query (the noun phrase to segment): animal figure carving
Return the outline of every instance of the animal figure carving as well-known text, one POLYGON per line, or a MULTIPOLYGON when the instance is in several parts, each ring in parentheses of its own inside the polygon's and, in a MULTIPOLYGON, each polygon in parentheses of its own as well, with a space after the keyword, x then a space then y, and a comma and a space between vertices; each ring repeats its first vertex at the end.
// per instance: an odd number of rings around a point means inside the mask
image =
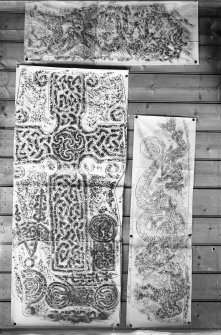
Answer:
POLYGON ((179 257, 182 257, 186 247, 186 238, 185 231, 186 225, 182 215, 177 208, 176 193, 181 192, 185 184, 183 169, 185 158, 188 152, 188 146, 184 138, 184 134, 182 130, 177 128, 175 120, 171 118, 166 124, 160 124, 162 131, 166 134, 170 144, 169 146, 159 136, 147 136, 141 141, 140 148, 140 152, 146 163, 146 168, 139 178, 135 190, 136 203, 141 212, 136 221, 136 229, 139 236, 144 243, 137 246, 136 250, 135 265, 142 278, 142 284, 137 284, 135 292, 136 299, 140 304, 140 308, 147 314, 152 313, 156 319, 164 320, 177 316, 184 311, 182 302, 185 298, 189 290, 189 286, 185 281, 185 274, 179 264, 179 257), (154 279, 158 276, 160 278, 168 277, 169 281, 169 286, 162 286, 154 279), (170 264, 177 264, 179 271, 174 271, 174 267, 170 264))

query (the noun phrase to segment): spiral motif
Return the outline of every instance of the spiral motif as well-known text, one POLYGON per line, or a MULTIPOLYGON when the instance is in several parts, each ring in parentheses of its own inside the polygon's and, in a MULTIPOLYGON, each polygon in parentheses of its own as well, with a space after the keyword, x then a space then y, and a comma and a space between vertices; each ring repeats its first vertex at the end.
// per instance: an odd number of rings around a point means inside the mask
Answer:
POLYGON ((98 78, 99 77, 95 74, 91 74, 86 80, 86 83, 88 86, 93 88, 97 86, 99 81, 98 78))
POLYGON ((143 240, 147 242, 154 241, 154 239, 158 239, 164 236, 166 237, 171 234, 176 234, 184 229, 185 223, 182 215, 174 210, 172 213, 167 214, 162 211, 162 213, 158 214, 151 215, 148 211, 144 211, 146 212, 141 213, 137 220, 136 224, 136 228, 139 235, 143 240))
POLYGON ((19 123, 24 123, 28 121, 29 116, 27 111, 22 108, 16 111, 16 122, 19 123))
POLYGON ((153 160, 156 161, 160 159, 163 159, 164 152, 166 147, 163 141, 157 137, 147 137, 143 139, 140 146, 141 154, 147 159, 153 160))
POLYGON ((36 312, 35 308, 32 306, 27 305, 24 311, 24 314, 27 316, 31 316, 35 314, 36 312))
POLYGON ((164 216, 166 215, 154 215, 154 217, 152 216, 147 212, 143 212, 138 218, 136 224, 136 228, 139 235, 143 240, 148 242, 149 241, 152 239, 154 239, 158 232, 159 229, 160 230, 162 234, 162 232, 159 228, 158 230, 159 225, 160 224, 166 221, 168 219, 164 216))
POLYGON ((85 146, 85 139, 79 131, 73 128, 68 128, 70 129, 64 129, 54 135, 52 145, 53 153, 57 156, 62 160, 65 161, 77 160, 78 156, 79 158, 79 153, 83 151, 85 146))
POLYGON ((71 297, 71 292, 68 286, 62 283, 58 282, 52 282, 54 283, 50 284, 47 290, 46 297, 46 301, 49 306, 56 309, 61 309, 69 305, 69 304, 71 297))
POLYGON ((109 310, 112 309, 116 307, 118 303, 118 291, 116 287, 116 286, 108 284, 104 284, 96 290, 95 295, 95 300, 97 305, 101 308, 105 310, 109 310))
POLYGON ((111 121, 118 122, 123 122, 127 112, 126 112, 125 108, 121 106, 116 106, 118 107, 113 107, 115 108, 110 111, 110 117, 111 121))
POLYGON ((46 85, 47 83, 47 77, 45 73, 43 72, 45 71, 39 70, 41 71, 36 71, 34 75, 34 81, 38 86, 42 87, 46 85))
POLYGON ((92 218, 92 219, 89 225, 89 233, 92 239, 98 242, 107 242, 115 238, 117 231, 117 224, 116 220, 112 217, 108 215, 104 214, 105 215, 98 215, 92 218))
POLYGON ((25 169, 23 167, 19 166, 15 166, 14 169, 14 178, 21 178, 25 176, 25 169))
POLYGON ((45 277, 39 272, 34 270, 27 270, 23 271, 22 276, 24 278, 23 285, 23 297, 25 301, 31 303, 35 303, 41 300, 45 294, 47 285, 45 277))
POLYGON ((106 167, 105 171, 107 176, 110 178, 117 179, 120 177, 120 167, 117 163, 113 162, 114 163, 109 163, 106 167))

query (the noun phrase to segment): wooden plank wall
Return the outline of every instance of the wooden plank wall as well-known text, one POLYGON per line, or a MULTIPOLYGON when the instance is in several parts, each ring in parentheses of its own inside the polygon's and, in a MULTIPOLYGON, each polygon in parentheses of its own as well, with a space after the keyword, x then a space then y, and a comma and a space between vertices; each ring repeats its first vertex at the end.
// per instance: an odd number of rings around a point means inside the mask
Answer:
MULTIPOLYGON (((122 318, 121 327, 125 327, 125 311, 128 253, 129 220, 130 208, 132 156, 133 138, 133 114, 188 116, 197 118, 196 157, 193 208, 193 281, 192 322, 191 329, 217 329, 221 327, 221 164, 221 108, 220 104, 221 96, 221 2, 199 0, 200 66, 138 66, 130 68, 129 85, 128 152, 128 162, 125 186, 123 230, 123 239, 122 318)), ((11 267, 11 224, 13 179, 12 175, 13 149, 14 103, 15 83, 15 63, 23 61, 24 13, 24 1, 1 1, 0 6, 0 328, 4 329, 6 333, 11 329, 10 322, 10 289, 11 267)))

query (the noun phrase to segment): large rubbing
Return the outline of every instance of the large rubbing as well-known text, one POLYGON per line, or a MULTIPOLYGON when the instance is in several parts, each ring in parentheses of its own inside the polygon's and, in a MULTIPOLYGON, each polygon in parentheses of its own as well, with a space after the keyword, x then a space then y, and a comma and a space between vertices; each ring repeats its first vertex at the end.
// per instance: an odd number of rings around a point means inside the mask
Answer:
POLYGON ((198 64, 198 2, 178 2, 156 1, 152 2, 146 1, 138 2, 134 1, 128 2, 118 1, 120 2, 91 1, 86 3, 78 1, 72 2, 58 2, 35 2, 26 4, 25 31, 25 60, 34 61, 65 61, 78 63, 95 64, 144 65, 191 65, 198 64))
POLYGON ((51 326, 55 325, 68 326, 117 326, 120 322, 121 270, 121 246, 122 198, 126 161, 126 142, 128 71, 51 68, 28 66, 19 66, 17 70, 15 142, 14 179, 12 286, 12 322, 18 326, 35 325, 51 326))
POLYGON ((130 236, 127 299, 127 325, 134 327, 151 327, 180 326, 191 323, 191 296, 192 274, 192 251, 191 247, 192 225, 192 202, 194 169, 196 120, 191 118, 173 117, 135 116, 134 131, 131 211, 130 224, 130 236))

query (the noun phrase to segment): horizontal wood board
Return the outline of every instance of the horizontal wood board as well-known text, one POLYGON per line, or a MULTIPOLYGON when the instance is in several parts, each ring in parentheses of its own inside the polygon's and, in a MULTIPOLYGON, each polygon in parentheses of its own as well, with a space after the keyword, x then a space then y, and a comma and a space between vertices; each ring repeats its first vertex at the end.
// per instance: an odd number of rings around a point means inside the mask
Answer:
MULTIPOLYGON (((221 328, 221 206, 221 169, 220 165, 221 147, 221 108, 220 104, 221 96, 221 1, 200 0, 199 5, 199 38, 200 66, 146 66, 124 67, 130 69, 129 84, 128 139, 128 157, 125 187, 124 212, 122 238, 123 246, 122 308, 122 318, 121 327, 125 327, 125 315, 128 247, 129 238, 130 192, 131 182, 134 115, 163 115, 184 116, 196 118, 197 126, 195 171, 193 209, 193 269, 192 324, 188 329, 216 329, 221 328)), ((10 307, 11 237, 13 174, 13 135, 14 117, 15 67, 18 62, 23 62, 24 12, 25 1, 0 1, 0 8, 0 326, 5 334, 17 331, 10 327, 10 307)))

